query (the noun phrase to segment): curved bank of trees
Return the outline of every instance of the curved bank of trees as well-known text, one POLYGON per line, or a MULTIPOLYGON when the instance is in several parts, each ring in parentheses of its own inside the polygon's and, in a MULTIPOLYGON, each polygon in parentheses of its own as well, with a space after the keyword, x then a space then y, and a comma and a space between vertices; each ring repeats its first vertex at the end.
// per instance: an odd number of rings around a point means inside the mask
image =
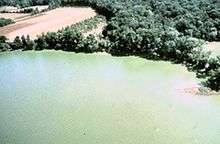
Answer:
MULTIPOLYGON (((59 49, 78 52, 94 52, 104 50, 114 55, 135 55, 152 59, 161 59, 183 64, 190 70, 196 72, 197 76, 206 80, 205 85, 214 90, 220 90, 220 57, 212 58, 208 52, 205 52, 198 48, 206 41, 220 41, 220 2, 217 0, 135 0, 57 0, 52 2, 61 5, 84 5, 93 7, 100 13, 106 16, 108 20, 108 24, 105 29, 101 38, 98 42, 95 37, 91 36, 84 38, 80 30, 73 27, 69 27, 56 33, 50 33, 41 36, 37 39, 35 41, 27 40, 30 46, 25 47, 30 47, 33 45, 32 49, 40 50, 43 49, 59 49)), ((7 45, 13 49, 23 48, 22 41, 17 37, 15 41, 7 45)))

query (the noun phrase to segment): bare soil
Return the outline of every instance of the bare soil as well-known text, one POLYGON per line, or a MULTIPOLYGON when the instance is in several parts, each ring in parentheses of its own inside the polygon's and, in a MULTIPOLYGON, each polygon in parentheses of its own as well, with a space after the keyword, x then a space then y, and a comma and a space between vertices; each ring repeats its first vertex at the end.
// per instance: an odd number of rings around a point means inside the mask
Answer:
POLYGON ((30 14, 18 13, 0 13, 0 17, 1 17, 14 20, 15 21, 16 21, 24 17, 30 16, 28 15, 30 14))
POLYGON ((207 42, 204 46, 205 50, 210 51, 211 51, 213 56, 220 56, 220 42, 207 42))
POLYGON ((67 7, 65 8, 59 8, 47 12, 43 15, 26 19, 21 21, 18 21, 17 23, 0 28, 0 35, 3 35, 12 40, 17 36, 28 35, 33 39, 37 37, 37 35, 48 32, 52 32, 57 31, 62 28, 76 23, 95 16, 97 14, 96 13, 93 9, 84 7, 85 8, 79 7, 76 8, 72 7, 67 7))

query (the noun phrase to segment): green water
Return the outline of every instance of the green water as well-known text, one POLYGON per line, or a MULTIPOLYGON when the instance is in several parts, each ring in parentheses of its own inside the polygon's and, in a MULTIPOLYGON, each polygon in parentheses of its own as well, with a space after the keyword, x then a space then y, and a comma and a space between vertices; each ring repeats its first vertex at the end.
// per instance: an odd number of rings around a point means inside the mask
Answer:
POLYGON ((76 54, 72 53, 47 51, 37 52, 28 51, 30 52, 22 52, 0 53, 0 144, 220 144, 220 96, 215 95, 211 96, 200 96, 183 93, 179 89, 186 84, 198 84, 194 74, 186 71, 184 67, 164 62, 155 62, 133 57, 112 57, 108 55, 98 54, 76 54))

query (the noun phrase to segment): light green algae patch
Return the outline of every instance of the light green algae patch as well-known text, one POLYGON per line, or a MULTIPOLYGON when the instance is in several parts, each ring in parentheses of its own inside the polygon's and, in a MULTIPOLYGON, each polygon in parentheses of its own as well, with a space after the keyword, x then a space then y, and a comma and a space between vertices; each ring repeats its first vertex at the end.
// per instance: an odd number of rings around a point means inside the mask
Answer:
POLYGON ((107 144, 220 144, 220 95, 204 96, 195 95, 189 91, 199 85, 199 81, 195 77, 194 73, 187 72, 186 68, 166 62, 156 62, 134 57, 113 57, 109 55, 97 54, 79 54, 56 51, 44 51, 38 52, 29 51, 25 52, 0 53, 0 143, 3 144, 107 144))

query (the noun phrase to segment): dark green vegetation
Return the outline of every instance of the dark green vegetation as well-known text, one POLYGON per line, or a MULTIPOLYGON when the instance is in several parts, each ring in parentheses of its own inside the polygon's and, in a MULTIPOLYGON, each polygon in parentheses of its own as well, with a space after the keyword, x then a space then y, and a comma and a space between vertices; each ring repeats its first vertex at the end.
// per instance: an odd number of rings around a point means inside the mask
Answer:
POLYGON ((0 27, 1 27, 14 23, 14 21, 10 19, 0 18, 0 27))
POLYGON ((37 7, 36 9, 30 8, 26 8, 24 9, 19 11, 19 13, 31 13, 32 15, 40 13, 39 9, 37 7))
MULTIPOLYGON (((108 24, 103 33, 103 38, 102 36, 98 42, 94 36, 90 36, 86 38, 83 37, 80 28, 73 27, 69 27, 56 33, 49 33, 40 37, 33 42, 31 42, 32 47, 27 48, 39 50, 46 49, 60 49, 68 51, 81 52, 94 52, 104 50, 114 55, 135 55, 150 59, 159 59, 172 61, 176 63, 180 63, 186 66, 190 70, 196 72, 197 76, 206 80, 205 85, 214 90, 220 90, 220 57, 212 58, 209 53, 202 51, 199 47, 203 44, 203 40, 210 41, 220 41, 220 2, 216 0, 136 0, 64 0, 60 1, 53 1, 54 5, 84 5, 93 7, 95 9, 101 14, 105 15, 108 21, 108 24)), ((14 50, 24 48, 22 41, 17 37, 13 43, 5 44, 6 45, 14 50)))
POLYGON ((0 0, 0 6, 6 5, 11 6, 17 6, 26 7, 36 5, 44 5, 48 4, 51 0, 0 0))

